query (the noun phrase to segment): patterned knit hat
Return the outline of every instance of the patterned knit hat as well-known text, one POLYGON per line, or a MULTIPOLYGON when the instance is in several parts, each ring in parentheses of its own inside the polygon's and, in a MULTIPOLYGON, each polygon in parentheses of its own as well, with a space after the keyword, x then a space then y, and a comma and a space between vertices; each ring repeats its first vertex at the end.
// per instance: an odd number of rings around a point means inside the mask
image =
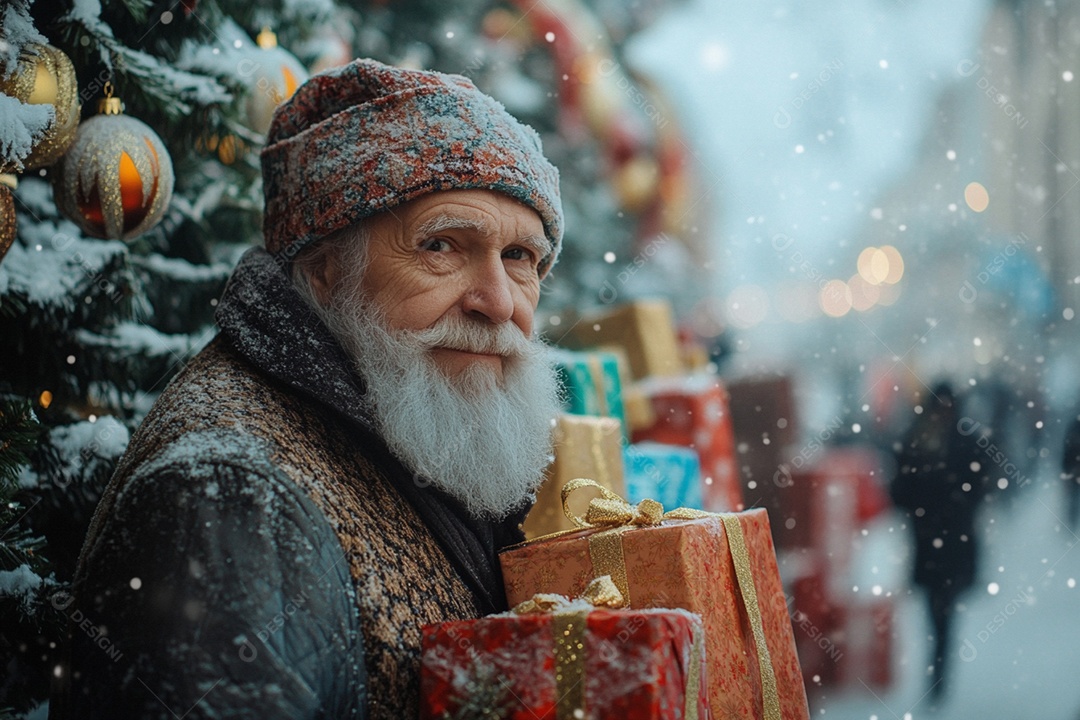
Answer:
POLYGON ((537 211, 554 250, 541 264, 542 277, 552 267, 560 249, 563 223, 557 171, 544 157, 538 134, 512 117, 499 102, 480 92, 467 77, 396 68, 363 58, 310 79, 276 110, 261 157, 265 199, 263 227, 266 249, 280 261, 289 263, 304 246, 360 220, 436 190, 483 189, 501 192, 537 211))

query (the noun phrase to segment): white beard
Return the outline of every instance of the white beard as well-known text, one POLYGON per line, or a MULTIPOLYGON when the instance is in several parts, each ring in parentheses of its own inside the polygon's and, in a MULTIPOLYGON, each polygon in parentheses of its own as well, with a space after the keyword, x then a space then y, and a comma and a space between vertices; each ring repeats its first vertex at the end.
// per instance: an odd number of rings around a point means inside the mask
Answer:
POLYGON ((385 328, 380 314, 356 292, 338 292, 332 309, 315 307, 366 382, 367 398, 379 431, 393 453, 414 473, 414 481, 422 487, 432 484, 460 501, 475 518, 500 520, 533 500, 551 458, 553 424, 560 409, 560 386, 545 344, 525 337, 516 326, 506 322, 499 326, 462 316, 448 316, 429 329, 418 331, 391 331, 385 328), (429 349, 436 346, 504 354, 502 383, 490 367, 477 364, 449 379, 434 362, 429 349))

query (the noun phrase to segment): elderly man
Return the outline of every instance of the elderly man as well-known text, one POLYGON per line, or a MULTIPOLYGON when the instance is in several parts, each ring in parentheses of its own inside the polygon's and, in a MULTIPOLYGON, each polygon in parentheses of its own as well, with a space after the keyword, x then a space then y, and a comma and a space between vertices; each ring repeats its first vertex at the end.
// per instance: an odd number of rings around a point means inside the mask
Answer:
POLYGON ((266 194, 265 245, 244 255, 218 308, 220 335, 170 383, 136 434, 94 518, 77 572, 73 604, 59 603, 73 623, 71 665, 59 667, 52 717, 410 718, 417 713, 420 627, 427 623, 473 617, 505 609, 496 551, 522 538, 519 528, 549 457, 551 421, 558 408, 557 383, 532 330, 541 281, 558 257, 562 222, 557 172, 543 157, 538 137, 464 78, 359 61, 308 81, 276 114, 262 158, 266 194))

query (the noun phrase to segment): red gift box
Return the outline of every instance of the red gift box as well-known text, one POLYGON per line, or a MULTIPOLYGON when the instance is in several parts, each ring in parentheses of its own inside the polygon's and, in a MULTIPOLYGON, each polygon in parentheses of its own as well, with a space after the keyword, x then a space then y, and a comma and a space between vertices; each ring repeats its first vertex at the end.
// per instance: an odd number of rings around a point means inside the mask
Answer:
POLYGON ((552 612, 506 613, 473 620, 428 625, 423 628, 421 679, 421 720, 443 720, 447 718, 490 716, 511 720, 627 719, 645 720, 698 718, 704 720, 708 717, 702 628, 699 616, 680 610, 614 610, 595 608, 580 600, 552 612))
POLYGON ((804 680, 808 687, 819 685, 832 686, 837 684, 839 676, 839 665, 843 652, 839 645, 837 634, 840 628, 841 614, 828 595, 825 583, 825 574, 821 566, 816 564, 812 571, 793 580, 789 608, 804 680))
POLYGON ((886 689, 891 686, 893 679, 892 657, 893 653, 894 605, 891 597, 877 597, 872 600, 849 604, 838 608, 840 620, 839 632, 835 636, 842 655, 838 663, 838 680, 841 684, 857 687, 863 684, 871 688, 886 689))
POLYGON ((807 686, 840 686, 858 688, 864 686, 884 690, 891 686, 894 678, 892 662, 893 648, 894 609, 891 598, 877 598, 873 602, 831 607, 825 617, 816 619, 800 610, 793 611, 792 618, 804 680, 807 686))
POLYGON ((780 375, 759 375, 728 380, 725 384, 728 391, 738 466, 744 503, 749 507, 763 507, 769 511, 777 548, 799 547, 802 528, 784 523, 789 517, 788 509, 791 504, 790 476, 782 473, 780 468, 791 461, 799 449, 792 447, 798 438, 798 425, 793 383, 790 377, 780 375))
POLYGON ((654 378, 641 383, 640 387, 651 400, 656 419, 651 426, 633 431, 633 443, 648 441, 693 448, 697 451, 701 461, 704 509, 715 512, 739 511, 745 507, 735 457, 734 436, 727 392, 719 378, 706 374, 672 378, 654 378))
POLYGON ((827 449, 811 464, 799 462, 799 467, 793 468, 788 482, 792 492, 787 495, 791 502, 783 515, 794 520, 791 526, 805 530, 800 536, 804 545, 825 551, 833 562, 846 561, 850 548, 851 535, 889 508, 890 502, 884 488, 883 461, 877 449, 861 446, 848 446, 827 449))
POLYGON ((837 596, 829 593, 830 573, 824 563, 817 561, 812 571, 793 580, 790 609, 803 676, 807 685, 867 687, 886 689, 891 685, 893 678, 892 660, 893 648, 893 599, 887 596, 857 597, 850 592, 837 596))

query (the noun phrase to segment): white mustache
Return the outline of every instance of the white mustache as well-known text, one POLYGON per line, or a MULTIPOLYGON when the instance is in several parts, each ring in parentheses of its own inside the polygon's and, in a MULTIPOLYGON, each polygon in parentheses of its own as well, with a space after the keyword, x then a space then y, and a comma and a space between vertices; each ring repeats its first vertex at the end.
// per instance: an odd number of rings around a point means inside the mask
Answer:
POLYGON ((510 357, 522 357, 530 355, 536 351, 533 343, 511 322, 493 325, 464 317, 448 316, 432 327, 417 331, 411 331, 402 334, 425 349, 442 348, 474 353, 510 357))

